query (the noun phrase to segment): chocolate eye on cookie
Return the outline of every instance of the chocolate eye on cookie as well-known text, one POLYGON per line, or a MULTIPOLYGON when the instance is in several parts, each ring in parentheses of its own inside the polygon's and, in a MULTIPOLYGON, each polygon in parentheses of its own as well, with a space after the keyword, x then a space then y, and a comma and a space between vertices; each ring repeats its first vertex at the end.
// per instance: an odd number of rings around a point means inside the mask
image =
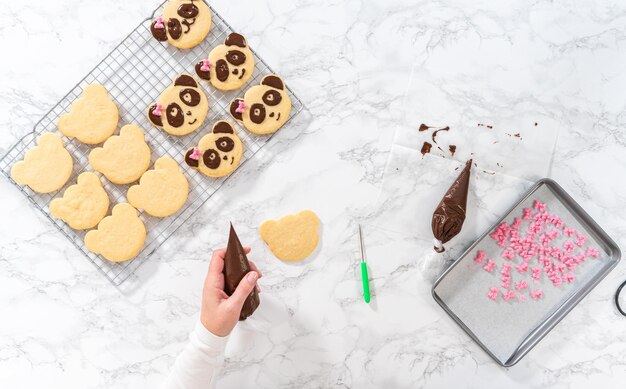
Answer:
POLYGON ((184 2, 182 5, 180 0, 170 0, 165 6, 163 10, 163 15, 158 17, 151 23, 150 28, 152 34, 155 39, 162 42, 167 42, 173 46, 182 49, 188 49, 194 47, 204 40, 210 30, 212 18, 209 7, 203 1, 191 2, 184 2))
POLYGON ((216 88, 220 90, 233 90, 242 87, 250 78, 254 71, 255 63, 254 56, 249 48, 245 39, 242 35, 235 33, 230 33, 223 44, 217 46, 210 52, 207 59, 199 61, 195 66, 196 74, 202 79, 210 82, 216 88))

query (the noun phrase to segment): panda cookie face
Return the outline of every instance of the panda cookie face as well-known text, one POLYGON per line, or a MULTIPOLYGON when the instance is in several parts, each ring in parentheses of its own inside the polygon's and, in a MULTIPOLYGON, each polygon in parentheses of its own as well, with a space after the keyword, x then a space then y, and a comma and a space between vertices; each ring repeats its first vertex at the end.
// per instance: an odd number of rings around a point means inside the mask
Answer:
POLYGON ((238 89, 248 81, 253 74, 255 63, 253 54, 248 47, 245 38, 241 35, 236 33, 232 33, 226 38, 225 43, 214 48, 209 54, 208 58, 199 62, 195 67, 196 73, 200 78, 211 82, 214 87, 221 90, 231 90, 238 89))
POLYGON ((117 127, 119 117, 117 105, 109 98, 107 90, 101 84, 90 84, 85 87, 80 98, 73 102, 70 108, 70 112, 61 116, 58 122, 58 128, 64 135, 70 138, 75 138, 86 144, 95 144, 102 143, 113 134, 117 127))
POLYGON ((221 177, 226 176, 233 172, 238 166, 241 160, 243 152, 243 145, 234 128, 229 122, 223 121, 219 121, 213 125, 212 133, 204 136, 200 141, 198 146, 188 150, 185 156, 185 161, 189 166, 198 170, 209 177, 221 177))
POLYGON ((98 225, 97 229, 89 231, 85 236, 85 246, 93 253, 100 254, 105 258, 113 262, 119 262, 131 259, 139 253, 144 244, 146 236, 146 230, 142 221, 140 220, 134 207, 127 203, 120 203, 115 206, 112 211, 112 215, 104 218, 98 225))
POLYGON ((211 13, 209 7, 201 0, 170 0, 164 8, 163 15, 152 22, 151 27, 151 32, 154 38, 160 41, 166 41, 173 46, 182 49, 192 48, 202 42, 209 32, 211 25, 211 13))
POLYGON ((49 206, 50 212, 56 217, 64 221, 72 228, 78 230, 93 228, 105 217, 109 207, 109 198, 103 187, 99 177, 94 172, 83 172, 78 177, 77 184, 71 186, 64 192, 63 196, 52 200, 49 206))
POLYGON ((18 162, 11 168, 11 177, 18 185, 27 185, 34 191, 40 193, 49 193, 58 190, 67 182, 71 175, 73 167, 73 161, 71 156, 64 146, 63 140, 57 134, 45 132, 37 138, 37 145, 25 153, 24 160, 18 162))
POLYGON ((151 152, 144 139, 144 134, 138 126, 134 125, 126 125, 121 130, 119 136, 113 136, 106 141, 103 146, 92 150, 89 155, 89 163, 95 170, 105 175, 110 182, 117 184, 127 184, 138 180, 141 176, 148 168, 150 164, 151 152))
POLYGON ((161 93, 156 103, 150 106, 147 113, 150 122, 156 126, 162 128, 168 133, 174 135, 185 135, 191 133, 201 126, 205 119, 208 111, 208 99, 193 77, 187 74, 182 74, 177 77, 173 83, 161 93))
POLYGON ((155 163, 154 169, 146 172, 141 178, 139 185, 134 185, 128 190, 127 197, 130 204, 137 208, 142 209, 151 215, 157 217, 165 217, 174 214, 184 205, 189 193, 189 187, 187 179, 180 171, 178 163, 170 157, 163 157, 158 159, 155 163))
POLYGON ((281 78, 273 74, 264 77, 260 85, 254 86, 247 90, 243 98, 238 98, 233 101, 230 106, 230 113, 237 120, 243 123, 246 129, 255 134, 268 134, 273 133, 279 129, 288 119, 291 111, 291 101, 286 91, 285 85, 281 78))

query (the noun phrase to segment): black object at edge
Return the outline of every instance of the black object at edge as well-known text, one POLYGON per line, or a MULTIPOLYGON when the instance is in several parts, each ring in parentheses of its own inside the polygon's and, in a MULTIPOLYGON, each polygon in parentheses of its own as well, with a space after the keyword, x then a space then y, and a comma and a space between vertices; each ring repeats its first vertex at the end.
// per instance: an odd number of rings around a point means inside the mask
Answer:
POLYGON ((622 290, 626 285, 626 279, 618 288, 614 296, 615 304, 619 312, 624 316, 626 316, 626 312, 624 311, 620 305, 619 300, 620 295, 622 290))

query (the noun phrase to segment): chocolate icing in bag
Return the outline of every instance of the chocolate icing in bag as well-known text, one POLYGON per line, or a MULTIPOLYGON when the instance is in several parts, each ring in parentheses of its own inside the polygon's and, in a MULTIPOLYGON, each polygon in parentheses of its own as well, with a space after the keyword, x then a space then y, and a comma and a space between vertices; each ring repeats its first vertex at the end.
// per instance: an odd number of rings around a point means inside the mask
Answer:
MULTIPOLYGON (((232 224, 230 225, 230 233, 226 253, 224 259, 224 266, 223 270, 224 278, 224 291, 229 297, 233 294, 240 282, 246 274, 252 270, 246 255, 232 224)), ((260 303, 258 294, 255 287, 245 301, 241 311, 239 320, 244 320, 251 315, 256 310, 260 303)))

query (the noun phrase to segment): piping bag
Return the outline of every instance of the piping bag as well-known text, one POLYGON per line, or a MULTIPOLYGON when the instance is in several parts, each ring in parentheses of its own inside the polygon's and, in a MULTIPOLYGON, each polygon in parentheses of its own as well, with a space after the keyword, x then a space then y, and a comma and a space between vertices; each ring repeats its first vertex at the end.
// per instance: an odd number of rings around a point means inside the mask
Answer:
POLYGON ((441 253, 445 251, 444 245, 461 231, 466 215, 466 211, 470 174, 472 160, 470 159, 466 164, 464 168, 445 194, 433 214, 432 221, 432 229, 434 236, 434 249, 437 253, 441 253))
MULTIPOLYGON (((247 257, 231 222, 230 229, 230 233, 225 256, 224 257, 224 266, 223 270, 224 278, 224 291, 229 297, 233 294, 240 282, 246 274, 252 270, 248 261, 247 257)), ((260 303, 259 297, 255 287, 243 304, 239 319, 241 322, 248 317, 256 310, 260 303)))

